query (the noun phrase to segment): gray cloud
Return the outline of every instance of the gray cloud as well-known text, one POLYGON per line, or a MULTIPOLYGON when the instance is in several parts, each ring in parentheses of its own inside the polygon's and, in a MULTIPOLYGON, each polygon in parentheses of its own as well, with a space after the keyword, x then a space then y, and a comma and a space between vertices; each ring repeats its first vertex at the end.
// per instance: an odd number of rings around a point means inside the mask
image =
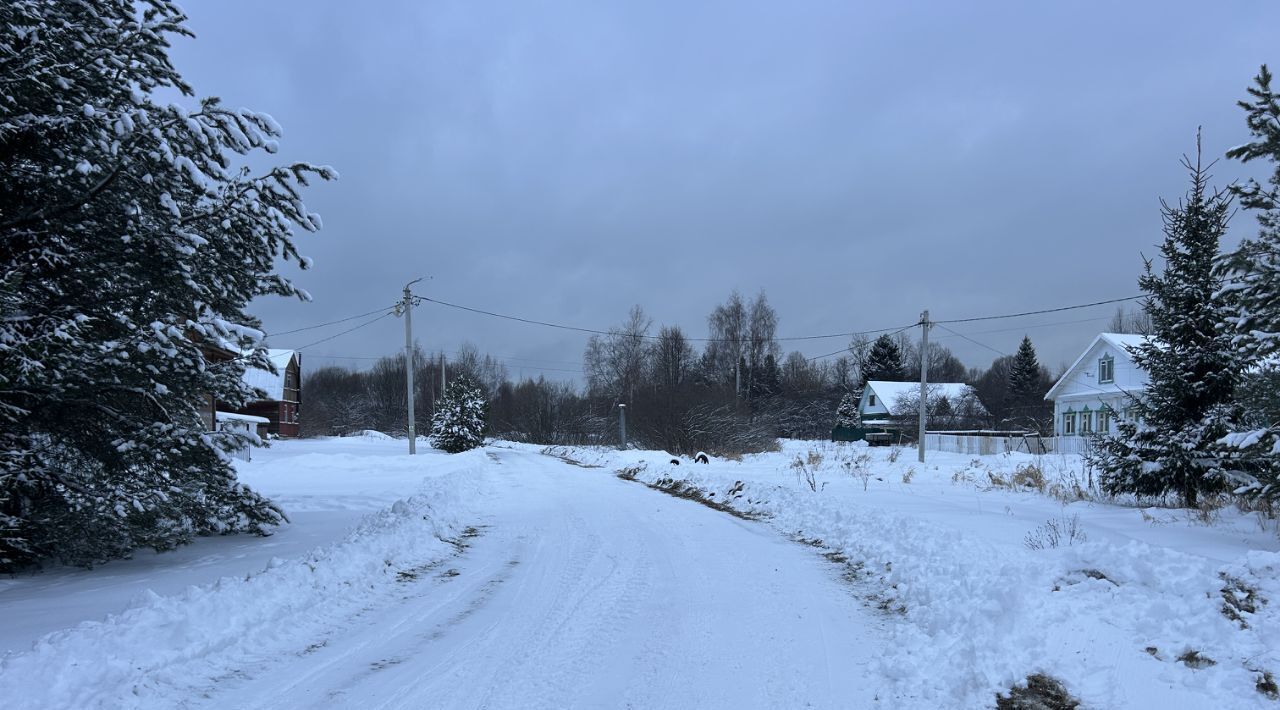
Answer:
MULTIPOLYGON (((1207 153, 1216 156, 1247 137, 1237 101, 1261 62, 1278 63, 1272 29, 1280 25, 1280 7, 1259 1, 1215 8, 1189 3, 896 3, 886 7, 848 3, 514 3, 505 7, 463 2, 314 3, 201 0, 187 3, 197 41, 177 41, 175 60, 200 93, 270 112, 286 127, 283 157, 333 164, 343 180, 314 189, 307 202, 325 217, 326 230, 301 242, 316 268, 295 276, 316 298, 310 305, 265 299, 256 308, 272 331, 345 317, 392 302, 405 281, 430 274, 423 292, 443 299, 548 320, 606 328, 638 302, 656 319, 704 335, 706 314, 732 290, 767 290, 786 336, 912 323, 923 307, 939 319, 1028 310, 1134 294, 1142 257, 1160 240, 1159 197, 1177 198, 1186 184, 1177 162, 1203 124, 1207 153)), ((585 338, 425 305, 415 320, 423 347, 453 349, 466 340, 509 361, 512 374, 573 368, 585 338)), ((1070 360, 1112 313, 1103 308, 961 329, 994 348, 1011 353, 1026 328, 1050 366, 1070 360)), ((314 356, 378 356, 403 344, 398 321, 388 320, 307 351, 314 356)), ((969 365, 986 365, 996 354, 953 336, 942 340, 969 365)), ((341 329, 279 337, 276 346, 297 347, 341 329)), ((1221 184, 1245 174, 1241 166, 1222 162, 1216 170, 1221 184)), ((807 355, 835 350, 841 341, 806 342, 807 355)), ((1236 236, 1254 230, 1250 218, 1237 217, 1236 236)))

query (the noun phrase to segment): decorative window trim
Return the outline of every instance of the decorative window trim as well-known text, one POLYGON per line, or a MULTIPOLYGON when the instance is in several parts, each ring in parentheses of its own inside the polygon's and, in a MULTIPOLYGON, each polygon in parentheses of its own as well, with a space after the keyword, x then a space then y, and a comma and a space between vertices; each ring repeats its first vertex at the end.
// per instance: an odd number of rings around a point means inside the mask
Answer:
POLYGON ((1104 354, 1098 361, 1098 384, 1110 384, 1115 382, 1115 371, 1114 358, 1109 354, 1104 354))

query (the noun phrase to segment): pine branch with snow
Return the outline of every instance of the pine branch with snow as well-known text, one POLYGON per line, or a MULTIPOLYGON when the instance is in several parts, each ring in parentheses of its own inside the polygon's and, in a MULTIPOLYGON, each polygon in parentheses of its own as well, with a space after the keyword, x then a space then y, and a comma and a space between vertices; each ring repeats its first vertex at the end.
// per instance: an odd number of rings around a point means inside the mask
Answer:
POLYGON ((0 539, 0 569, 11 569, 47 558, 86 564, 117 557, 142 544, 164 550, 198 535, 240 531, 265 532, 284 517, 277 507, 237 483, 225 453, 246 443, 245 435, 211 432, 201 412, 213 402, 234 409, 252 396, 240 378, 246 366, 266 367, 258 321, 244 310, 254 297, 271 294, 306 298, 306 294, 276 271, 277 258, 306 264, 294 246, 293 230, 319 230, 321 220, 302 203, 301 192, 309 182, 337 177, 330 168, 295 163, 254 174, 242 165, 250 152, 275 153, 282 130, 267 114, 223 107, 214 97, 188 103, 160 99, 162 93, 194 97, 168 57, 170 37, 192 37, 180 8, 162 0, 89 0, 72 4, 21 0, 0 5, 0 61, 8 68, 0 90, 0 304, 0 539))
POLYGON ((1272 172, 1265 185, 1252 178, 1230 187, 1242 206, 1257 217, 1259 232, 1255 238, 1243 240, 1237 249, 1220 260, 1219 269, 1224 282, 1223 293, 1233 299, 1234 307, 1224 317, 1226 329, 1245 375, 1238 396, 1253 419, 1220 438, 1228 470, 1240 493, 1273 501, 1280 500, 1280 423, 1275 409, 1259 399, 1275 399, 1275 368, 1280 359, 1280 96, 1271 87, 1272 75, 1264 64, 1248 91, 1250 99, 1239 102, 1254 140, 1228 151, 1227 156, 1247 163, 1257 159, 1271 162, 1272 172))

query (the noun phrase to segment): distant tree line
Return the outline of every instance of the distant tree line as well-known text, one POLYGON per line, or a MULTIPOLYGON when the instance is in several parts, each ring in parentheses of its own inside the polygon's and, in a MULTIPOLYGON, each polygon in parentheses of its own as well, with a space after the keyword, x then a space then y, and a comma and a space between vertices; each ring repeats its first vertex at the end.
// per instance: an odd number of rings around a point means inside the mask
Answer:
MULTIPOLYGON (((626 405, 628 439, 638 445, 689 454, 702 450, 731 454, 767 450, 780 437, 816 439, 828 437, 836 424, 838 407, 844 398, 857 403, 867 380, 918 381, 920 364, 918 329, 852 339, 843 355, 816 360, 794 351, 784 355, 777 336, 779 317, 763 292, 748 300, 735 291, 707 315, 707 337, 693 339, 677 326, 656 326, 640 306, 633 307, 621 324, 589 339, 583 353, 584 387, 540 378, 511 381, 502 363, 467 344, 455 358, 415 351, 416 428, 422 432, 437 408, 443 365, 447 379, 465 377, 479 384, 489 398, 489 432, 498 437, 544 444, 618 444, 618 406, 626 405)), ((1025 339, 1017 354, 995 360, 990 369, 968 369, 944 346, 934 341, 929 348, 930 381, 972 383, 987 413, 978 418, 949 405, 931 408, 929 425, 947 428, 1011 428, 1043 430, 1051 426, 1051 408, 1042 399, 1053 379, 1038 362, 1030 339, 1025 339)), ((311 370, 304 376, 303 435, 342 435, 369 429, 400 435, 407 431, 404 354, 380 359, 368 372, 333 366, 311 370)))

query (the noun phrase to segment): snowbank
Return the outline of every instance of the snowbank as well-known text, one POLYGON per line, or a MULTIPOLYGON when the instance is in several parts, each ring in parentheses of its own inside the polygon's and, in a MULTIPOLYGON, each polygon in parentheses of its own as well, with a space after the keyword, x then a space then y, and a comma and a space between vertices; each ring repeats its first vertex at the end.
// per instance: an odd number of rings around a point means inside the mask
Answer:
POLYGON ((224 578, 213 584, 189 587, 183 594, 163 597, 148 592, 123 613, 44 636, 30 652, 8 654, 0 659, 0 697, 7 708, 174 706, 205 691, 196 679, 235 675, 238 669, 256 666, 283 653, 303 653, 328 629, 345 623, 363 609, 401 594, 416 570, 437 563, 455 553, 453 541, 464 532, 486 479, 476 474, 487 462, 482 451, 450 457, 462 469, 426 481, 417 493, 367 517, 345 540, 290 561, 275 559, 263 571, 240 578, 224 578))

